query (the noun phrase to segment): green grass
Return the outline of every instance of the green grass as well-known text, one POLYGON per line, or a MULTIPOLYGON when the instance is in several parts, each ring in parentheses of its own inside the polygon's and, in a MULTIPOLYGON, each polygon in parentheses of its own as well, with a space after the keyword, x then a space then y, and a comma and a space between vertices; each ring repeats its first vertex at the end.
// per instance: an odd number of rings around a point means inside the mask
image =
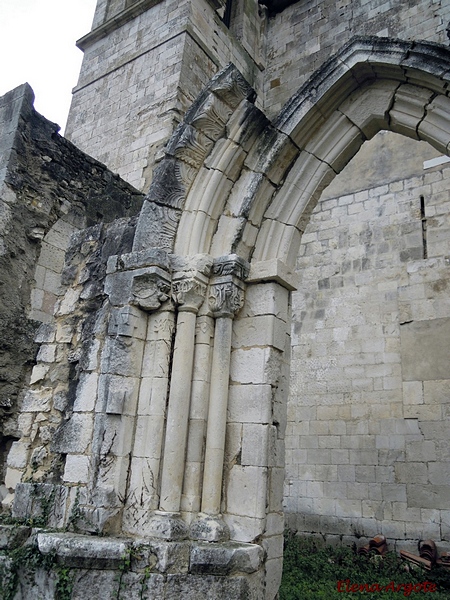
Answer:
POLYGON ((279 596, 280 600, 340 600, 362 598, 366 600, 399 600, 404 597, 417 598, 427 597, 431 600, 450 600, 450 569, 436 567, 430 572, 404 562, 395 553, 388 553, 384 558, 376 557, 364 557, 356 554, 356 548, 319 546, 312 539, 298 537, 288 533, 285 540, 283 577, 279 596), (345 592, 347 579, 350 584, 389 586, 389 591, 367 591, 345 592), (412 590, 412 586, 426 581, 436 585, 436 591, 427 593, 412 590), (405 585, 398 591, 392 591, 393 586, 397 589, 401 584, 405 585), (343 581, 340 592, 337 587, 339 581, 343 581))

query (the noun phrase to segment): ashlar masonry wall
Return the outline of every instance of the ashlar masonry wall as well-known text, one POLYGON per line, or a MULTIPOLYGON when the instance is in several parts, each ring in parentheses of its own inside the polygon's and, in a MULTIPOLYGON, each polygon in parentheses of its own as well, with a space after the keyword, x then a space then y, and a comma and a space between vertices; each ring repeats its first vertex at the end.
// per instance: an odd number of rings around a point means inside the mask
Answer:
POLYGON ((358 536, 370 537, 380 532, 402 544, 414 545, 418 539, 450 540, 448 424, 450 395, 450 362, 448 358, 450 255, 449 199, 450 169, 445 165, 423 170, 423 161, 437 155, 432 149, 384 132, 369 142, 322 197, 303 236, 298 265, 301 281, 298 291, 293 293, 293 315, 291 380, 286 445, 285 509, 288 527, 306 533, 320 532, 330 540, 358 536))
POLYGON ((359 35, 372 35, 404 39, 426 40, 448 45, 446 28, 450 20, 450 7, 449 3, 433 0, 418 0, 413 2, 403 0, 301 0, 268 20, 266 53, 267 59, 267 67, 264 76, 264 109, 270 115, 276 114, 295 91, 301 87, 311 74, 353 37, 359 35))
POLYGON ((259 89, 263 62, 260 40, 265 21, 259 16, 257 3, 248 1, 239 4, 242 19, 239 27, 226 28, 213 5, 205 0, 153 2, 146 1, 123 3, 98 3, 92 32, 80 40, 79 44, 85 55, 78 84, 75 90, 65 135, 81 149, 102 162, 137 188, 143 190, 148 189, 155 162, 161 159, 163 147, 188 108, 212 76, 229 62, 233 62, 252 85, 259 89))

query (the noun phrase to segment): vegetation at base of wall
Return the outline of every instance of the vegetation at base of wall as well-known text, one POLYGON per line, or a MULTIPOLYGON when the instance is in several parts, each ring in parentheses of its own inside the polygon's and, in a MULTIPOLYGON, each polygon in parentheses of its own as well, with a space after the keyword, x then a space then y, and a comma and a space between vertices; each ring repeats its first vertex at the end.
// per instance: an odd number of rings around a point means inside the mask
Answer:
POLYGON ((405 563, 394 552, 388 552, 385 557, 373 556, 361 556, 356 553, 356 548, 321 546, 310 538, 303 538, 288 532, 285 539, 283 577, 279 595, 279 600, 341 600, 361 598, 369 600, 399 600, 405 597, 422 597, 424 591, 416 592, 407 585, 428 582, 436 584, 437 590, 429 596, 434 600, 448 600, 450 596, 450 569, 435 567, 430 571, 405 563), (389 591, 369 591, 345 592, 348 584, 388 586, 389 591), (404 584, 398 591, 391 591, 393 584, 396 588, 404 584), (340 586, 341 591, 338 591, 338 582, 342 582, 340 586))
POLYGON ((72 596, 74 573, 71 569, 58 565, 55 553, 42 554, 35 543, 28 543, 11 550, 0 552, 0 598, 3 600, 13 600, 16 596, 19 586, 20 578, 22 577, 30 582, 33 581, 37 570, 45 570, 49 575, 51 571, 56 575, 55 588, 55 600, 70 600, 72 596))

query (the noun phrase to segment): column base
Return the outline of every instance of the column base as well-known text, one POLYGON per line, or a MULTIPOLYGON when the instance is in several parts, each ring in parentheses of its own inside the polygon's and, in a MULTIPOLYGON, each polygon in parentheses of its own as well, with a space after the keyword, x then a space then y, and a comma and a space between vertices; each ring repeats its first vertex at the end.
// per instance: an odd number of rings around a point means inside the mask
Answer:
POLYGON ((151 517, 147 531, 149 535, 153 537, 170 541, 184 540, 189 538, 189 531, 186 523, 181 518, 179 513, 174 513, 159 511, 155 511, 154 515, 151 517))
POLYGON ((199 513, 198 517, 193 521, 190 527, 190 535, 191 539, 213 542, 221 542, 229 540, 230 536, 229 529, 223 520, 218 516, 213 516, 203 513, 199 513))

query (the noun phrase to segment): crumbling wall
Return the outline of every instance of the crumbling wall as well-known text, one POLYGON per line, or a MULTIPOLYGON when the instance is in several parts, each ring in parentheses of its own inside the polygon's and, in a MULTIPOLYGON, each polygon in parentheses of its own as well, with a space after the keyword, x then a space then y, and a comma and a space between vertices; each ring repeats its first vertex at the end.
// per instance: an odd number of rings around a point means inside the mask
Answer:
POLYGON ((27 83, 0 98, 0 146, 2 150, 0 168, 0 243, 0 307, 0 406, 3 432, 0 453, 4 456, 14 439, 20 438, 20 427, 17 423, 17 412, 20 391, 30 374, 38 348, 33 339, 40 322, 51 322, 56 299, 65 291, 60 277, 64 262, 64 255, 72 233, 100 220, 107 222, 119 217, 138 213, 142 200, 142 195, 110 172, 101 164, 87 156, 58 134, 59 127, 38 114, 33 107, 34 94, 27 83))

